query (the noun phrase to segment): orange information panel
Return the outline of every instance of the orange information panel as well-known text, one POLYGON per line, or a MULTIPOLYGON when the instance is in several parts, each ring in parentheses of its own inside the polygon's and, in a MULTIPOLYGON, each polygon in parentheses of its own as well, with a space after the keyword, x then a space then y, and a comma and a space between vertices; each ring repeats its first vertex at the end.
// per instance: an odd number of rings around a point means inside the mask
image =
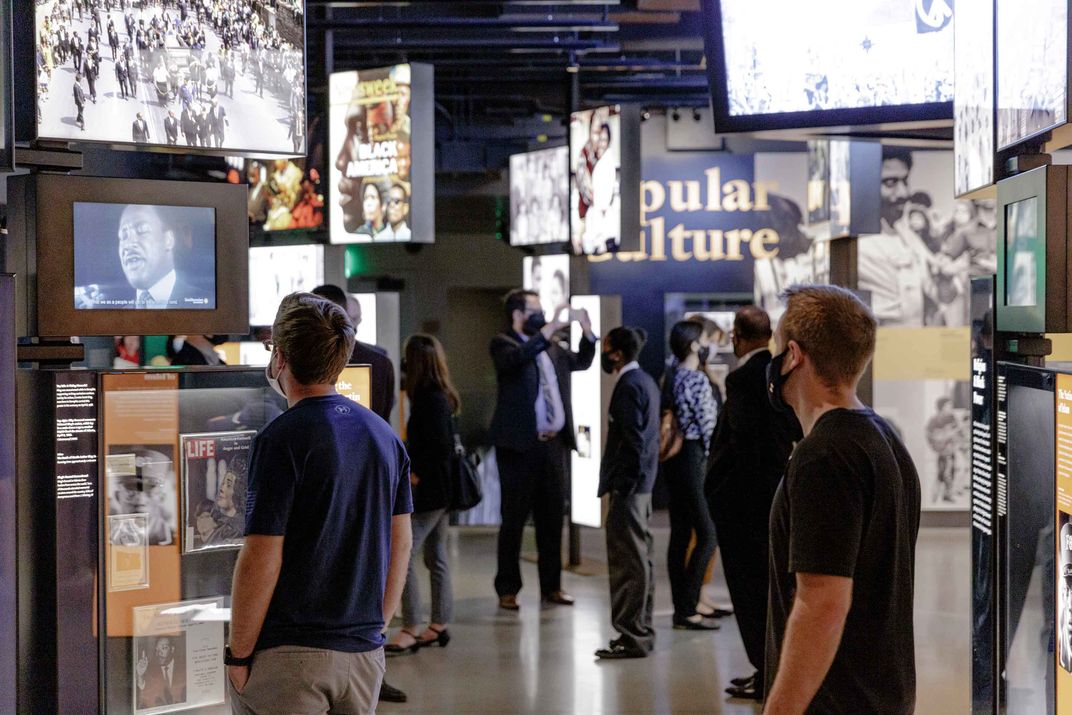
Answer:
POLYGON ((370 393, 371 367, 367 365, 357 365, 344 368, 336 384, 336 392, 358 403, 367 408, 371 408, 370 393))
POLYGON ((1056 713, 1072 713, 1072 375, 1058 374, 1057 379, 1056 441, 1056 514, 1057 552, 1055 561, 1056 569, 1056 627, 1057 644, 1056 653, 1056 713))
POLYGON ((110 525, 120 523, 123 529, 111 529, 106 543, 107 635, 112 636, 133 636, 133 608, 181 600, 180 543, 178 527, 178 493, 179 374, 174 372, 103 374, 103 443, 105 474, 101 504, 110 525), (144 564, 129 557, 140 552, 136 547, 143 547, 144 564), (120 520, 114 517, 134 514, 145 515, 139 519, 120 520), (113 543, 120 550, 113 554, 113 543))

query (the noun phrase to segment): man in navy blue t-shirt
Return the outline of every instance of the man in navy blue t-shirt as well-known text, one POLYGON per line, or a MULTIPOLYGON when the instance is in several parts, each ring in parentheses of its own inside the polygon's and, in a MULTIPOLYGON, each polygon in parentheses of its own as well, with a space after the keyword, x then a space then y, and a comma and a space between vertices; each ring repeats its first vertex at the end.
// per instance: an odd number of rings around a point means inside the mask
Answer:
POLYGON ((374 712, 384 671, 383 627, 398 605, 405 580, 411 542, 409 462, 405 449, 382 418, 335 392, 334 386, 353 349, 354 328, 342 308, 308 293, 295 293, 282 300, 273 329, 273 354, 265 374, 272 387, 283 395, 290 406, 254 439, 250 463, 245 542, 235 569, 230 642, 226 655, 233 713, 374 712))

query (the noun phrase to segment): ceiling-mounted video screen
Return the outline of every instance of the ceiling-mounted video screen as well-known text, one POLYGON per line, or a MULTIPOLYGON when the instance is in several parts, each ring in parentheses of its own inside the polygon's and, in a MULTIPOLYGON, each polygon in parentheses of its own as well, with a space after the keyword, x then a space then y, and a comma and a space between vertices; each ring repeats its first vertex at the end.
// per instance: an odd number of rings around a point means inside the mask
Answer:
POLYGON ((639 107, 623 105, 601 107, 571 113, 569 130, 570 196, 570 240, 573 253, 587 255, 626 250, 635 250, 639 245, 639 166, 640 162, 639 107))
POLYGON ((324 282, 324 248, 322 244, 257 247, 249 248, 249 323, 253 326, 273 326, 279 305, 284 297, 294 292, 310 291, 324 282))
POLYGON ((955 193, 958 197, 992 184, 994 180, 995 85, 995 31, 994 26, 995 0, 960 0, 955 28, 955 77, 957 90, 954 100, 955 193))
POLYGON ((227 2, 131 3, 36 2, 37 133, 38 139, 115 144, 179 150, 189 153, 305 155, 306 149, 306 101, 304 0, 277 4, 256 0, 231 0, 227 2))
POLYGON ((402 64, 393 66, 331 74, 329 81, 329 194, 331 203, 330 238, 332 243, 434 242, 434 105, 433 72, 431 65, 402 64))
POLYGON ((762 3, 751 0, 704 0, 705 45, 717 132, 731 132, 947 120, 952 118, 953 84, 953 0, 891 3, 885 0, 774 0, 762 3))
POLYGON ((1069 40, 1068 36, 1069 0, 997 0, 997 148, 1001 150, 1067 123, 1069 96, 1069 40))
POLYGON ((569 241, 569 147, 560 146, 510 156, 510 244, 514 246, 565 243, 569 241))
POLYGON ((314 167, 309 167, 306 159, 281 159, 269 160, 251 159, 237 162, 238 173, 235 180, 248 184, 249 193, 247 211, 251 228, 266 232, 301 230, 310 231, 322 228, 325 220, 323 185, 321 173, 314 167))

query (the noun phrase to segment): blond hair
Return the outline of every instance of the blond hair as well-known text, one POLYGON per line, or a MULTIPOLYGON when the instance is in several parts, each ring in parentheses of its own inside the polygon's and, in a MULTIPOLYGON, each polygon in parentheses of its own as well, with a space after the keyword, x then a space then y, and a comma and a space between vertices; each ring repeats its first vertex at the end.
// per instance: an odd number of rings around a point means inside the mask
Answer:
POLYGON ((779 327, 786 345, 790 340, 795 341, 811 359, 817 375, 827 387, 854 386, 863 373, 875 350, 877 322, 869 308, 851 292, 839 287, 827 285, 790 286, 782 295, 787 306, 779 327))
POLYGON ((310 293, 298 292, 285 296, 280 304, 273 327, 273 345, 285 358, 296 381, 304 385, 334 384, 352 355, 355 338, 354 326, 344 310, 334 303, 310 293))

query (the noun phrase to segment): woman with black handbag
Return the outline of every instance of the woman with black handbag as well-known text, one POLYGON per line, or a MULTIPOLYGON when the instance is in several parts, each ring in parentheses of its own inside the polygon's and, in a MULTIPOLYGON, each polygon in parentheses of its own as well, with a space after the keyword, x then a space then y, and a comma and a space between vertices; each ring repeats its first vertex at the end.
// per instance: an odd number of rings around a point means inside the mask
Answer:
POLYGON ((415 651, 424 646, 437 645, 445 648, 450 640, 448 624, 452 617, 453 599, 446 543, 448 534, 451 494, 450 479, 455 450, 455 430, 453 418, 460 408, 459 396, 451 382, 443 348, 435 337, 416 333, 406 341, 404 352, 404 382, 410 404, 410 414, 407 424, 407 447, 411 462, 411 481, 414 509, 411 519, 413 543, 407 579, 402 598, 403 627, 385 648, 386 653, 395 655, 415 651), (423 545, 423 561, 431 574, 431 618, 426 628, 420 630, 423 618, 417 571, 417 559, 423 545))

